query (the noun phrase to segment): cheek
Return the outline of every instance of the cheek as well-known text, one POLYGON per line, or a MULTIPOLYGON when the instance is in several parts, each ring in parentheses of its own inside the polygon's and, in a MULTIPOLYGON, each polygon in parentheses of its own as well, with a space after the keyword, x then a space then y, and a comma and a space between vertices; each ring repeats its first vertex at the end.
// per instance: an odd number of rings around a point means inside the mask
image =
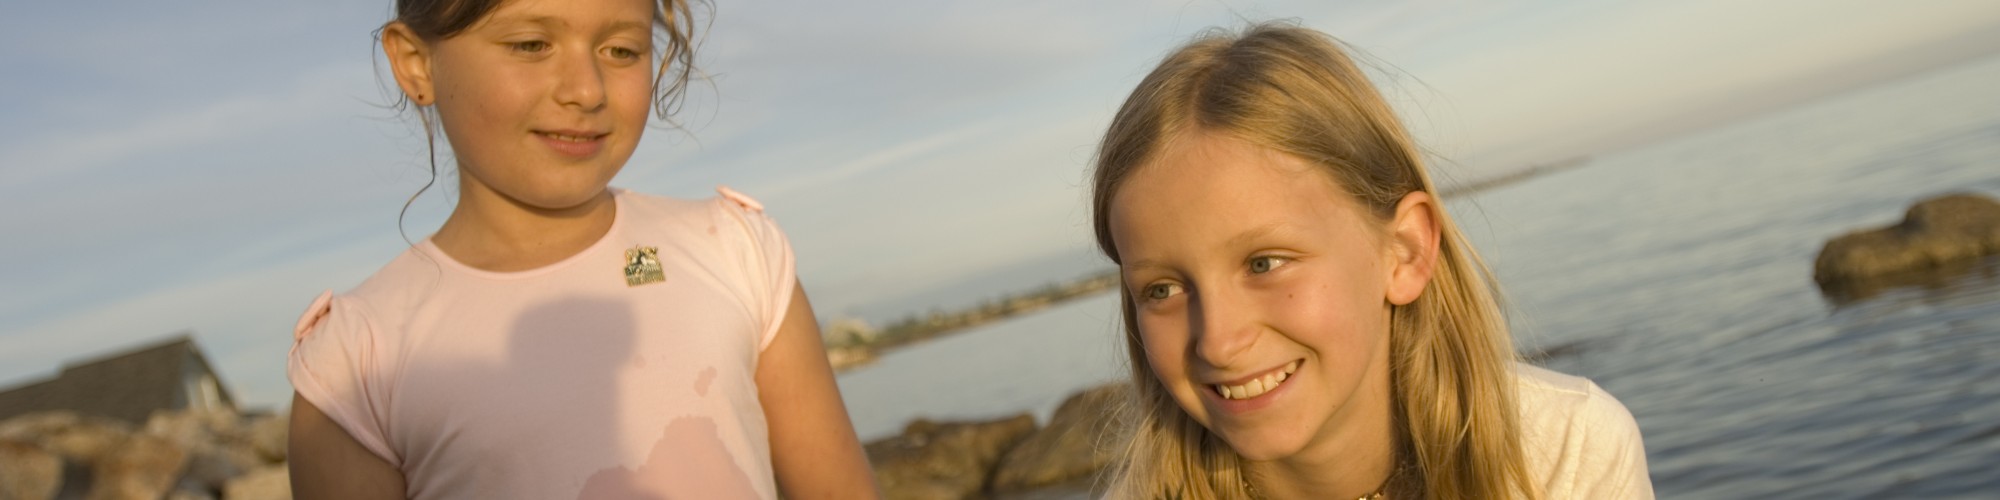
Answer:
POLYGON ((654 89, 650 73, 644 69, 635 70, 628 69, 610 78, 607 82, 607 91, 613 93, 622 104, 620 112, 622 118, 644 120, 652 109, 654 89))
POLYGON ((1176 322, 1156 319, 1152 321, 1142 319, 1139 323, 1141 344, 1145 358, 1155 378, 1180 408, 1196 421, 1205 426, 1209 424, 1208 413, 1202 405, 1197 388, 1188 380, 1187 352, 1189 351, 1187 330, 1176 322))
POLYGON ((500 129, 521 122, 528 108, 534 104, 533 75, 510 72, 504 68, 487 68, 479 73, 470 68, 457 68, 453 75, 476 75, 469 78, 439 79, 437 110, 446 123, 463 130, 500 129))
POLYGON ((1338 360, 1365 356, 1376 340, 1386 336, 1386 324, 1379 317, 1385 309, 1376 286, 1350 275, 1344 276, 1332 272, 1287 290, 1282 296, 1282 305, 1271 310, 1280 330, 1290 333, 1294 340, 1311 348, 1324 356, 1338 360))
POLYGON ((1139 332, 1143 353, 1155 374, 1163 381, 1172 381, 1181 379, 1186 370, 1184 354, 1187 350, 1187 337, 1184 329, 1170 321, 1159 318, 1142 318, 1138 322, 1139 332))

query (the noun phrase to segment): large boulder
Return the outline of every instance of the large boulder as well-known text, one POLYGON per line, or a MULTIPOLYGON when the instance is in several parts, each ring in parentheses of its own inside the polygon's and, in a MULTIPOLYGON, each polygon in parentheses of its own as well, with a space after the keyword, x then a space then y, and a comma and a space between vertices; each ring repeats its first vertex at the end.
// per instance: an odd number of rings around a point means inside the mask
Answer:
POLYGON ((156 499, 164 497, 174 486, 186 461, 187 453, 177 444, 166 438, 143 433, 135 433, 108 454, 101 456, 92 465, 92 482, 87 498, 93 500, 156 499))
POLYGON ((1009 418, 980 422, 951 422, 939 423, 921 419, 911 422, 901 435, 870 443, 865 447, 873 468, 877 484, 882 488, 885 498, 893 500, 952 500, 974 497, 986 489, 989 473, 1001 456, 1035 429, 1034 418, 1026 413, 1009 418))
POLYGON ((1059 484, 1094 474, 1110 463, 1117 454, 1111 439, 1115 416, 1120 408, 1132 395, 1130 383, 1118 382, 1089 389, 1073 395, 1062 403, 1046 427, 1027 438, 1005 455, 994 473, 993 486, 994 490, 1017 490, 1059 484))
POLYGON ((247 437, 252 449, 256 455, 268 464, 283 463, 287 458, 288 429, 289 425, 287 416, 282 414, 260 416, 252 419, 247 428, 247 437))
POLYGON ((31 443, 8 439, 0 439, 0 500, 45 500, 53 498, 62 485, 63 464, 61 458, 31 443))
POLYGON ((222 500, 288 500, 292 499, 287 467, 283 465, 272 465, 243 475, 230 481, 225 488, 222 500))
POLYGON ((1952 194, 1921 201, 1910 208, 1902 222, 1889 227, 1854 232, 1829 241, 1816 259, 1814 278, 1823 288, 1832 291, 1861 286, 1901 273, 1920 272, 2000 253, 2000 202, 1977 194, 1952 194))
POLYGON ((0 422, 0 439, 9 439, 33 443, 69 462, 81 464, 91 464, 124 444, 132 432, 131 426, 123 421, 101 417, 83 416, 67 411, 51 411, 27 414, 0 422))
POLYGON ((164 410, 154 412, 149 418, 142 432, 169 440, 187 453, 183 475, 179 478, 183 488, 204 491, 220 491, 230 479, 273 462, 265 457, 257 440, 257 422, 252 422, 231 410, 164 410))

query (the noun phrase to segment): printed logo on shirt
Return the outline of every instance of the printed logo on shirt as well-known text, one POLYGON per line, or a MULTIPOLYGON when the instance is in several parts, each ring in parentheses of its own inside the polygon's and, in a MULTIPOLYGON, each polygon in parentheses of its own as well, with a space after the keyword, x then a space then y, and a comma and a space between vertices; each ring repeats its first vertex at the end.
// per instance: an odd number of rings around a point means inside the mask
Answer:
POLYGON ((624 274, 628 287, 660 282, 664 282, 664 274, 657 255, 657 248, 650 246, 636 246, 625 251, 625 261, 624 274))

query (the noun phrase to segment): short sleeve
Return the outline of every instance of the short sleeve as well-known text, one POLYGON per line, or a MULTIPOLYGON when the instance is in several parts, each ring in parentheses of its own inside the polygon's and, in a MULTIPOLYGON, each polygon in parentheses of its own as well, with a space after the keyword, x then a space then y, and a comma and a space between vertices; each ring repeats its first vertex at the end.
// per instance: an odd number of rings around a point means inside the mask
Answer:
POLYGON ((378 351, 373 328, 359 305, 326 291, 315 299, 295 325, 294 342, 288 361, 288 377, 296 393, 324 413, 358 442, 390 464, 400 466, 401 462, 388 444, 382 417, 378 365, 378 351))
POLYGON ((1589 386, 1589 398, 1572 423, 1581 437, 1577 464, 1582 470, 1576 475, 1575 498, 1614 499, 1654 499, 1640 430, 1630 412, 1608 392, 1591 382, 1589 386))
POLYGON ((787 238, 774 221, 764 212, 762 204, 748 196, 726 187, 718 187, 719 199, 729 217, 739 223, 747 237, 749 248, 742 257, 746 260, 743 267, 748 277, 754 303, 753 307, 758 311, 763 327, 759 333, 758 350, 762 351, 773 341, 786 316, 797 279, 794 255, 787 238))

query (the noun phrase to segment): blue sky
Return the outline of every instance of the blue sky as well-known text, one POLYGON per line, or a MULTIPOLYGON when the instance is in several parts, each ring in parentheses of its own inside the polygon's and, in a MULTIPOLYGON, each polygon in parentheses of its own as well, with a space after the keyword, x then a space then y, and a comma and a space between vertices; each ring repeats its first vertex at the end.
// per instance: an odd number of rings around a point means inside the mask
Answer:
MULTIPOLYGON (((874 317, 1065 277, 1092 268, 1084 179, 1094 141, 1127 91, 1170 48, 1206 26, 1289 17, 1344 38, 1375 59, 1397 105, 1452 179, 1473 179, 1537 163, 1611 151, 1956 62, 2000 53, 2000 2, 1725 1, 1476 3, 1275 1, 719 2, 700 64, 715 77, 692 93, 688 133, 654 129, 615 185, 666 195, 701 197, 723 183, 762 199, 794 240, 802 276, 821 314, 874 317)), ((38 2, 8 7, 0 27, 0 236, 0 385, 48 374, 68 360, 192 330, 242 399, 263 406, 288 398, 282 362, 296 315, 320 290, 350 288, 404 248, 396 212, 426 178, 421 135, 411 121, 379 106, 386 83, 368 34, 388 16, 389 2, 191 1, 38 2)), ((404 227, 413 239, 429 234, 449 208, 449 188, 421 197, 404 227)))

